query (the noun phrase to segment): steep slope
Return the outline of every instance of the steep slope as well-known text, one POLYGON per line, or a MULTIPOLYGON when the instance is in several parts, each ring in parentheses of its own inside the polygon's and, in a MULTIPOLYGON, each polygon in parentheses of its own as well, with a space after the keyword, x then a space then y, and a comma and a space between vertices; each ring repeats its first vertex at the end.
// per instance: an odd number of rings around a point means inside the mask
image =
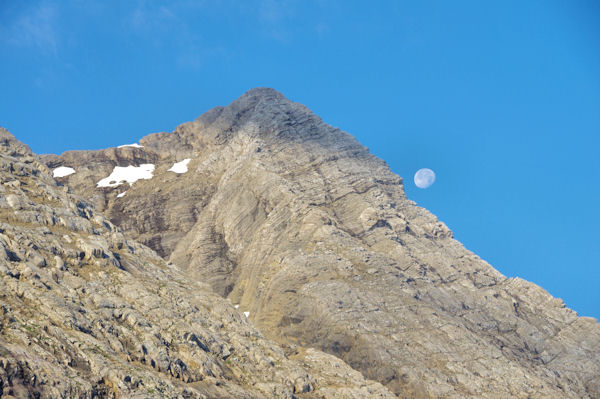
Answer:
POLYGON ((265 339, 230 302, 215 294, 201 279, 190 281, 173 265, 166 262, 150 249, 126 238, 116 227, 86 203, 59 186, 34 154, 5 130, 0 128, 0 397, 35 398, 152 397, 209 398, 254 397, 345 398, 394 397, 378 383, 368 381, 340 360, 316 350, 288 348, 292 360, 274 343, 265 339))
POLYGON ((322 122, 304 106, 291 102, 272 89, 253 89, 227 107, 218 107, 169 133, 151 134, 140 141, 142 148, 129 147, 96 151, 82 151, 44 157, 48 167, 71 166, 77 172, 60 180, 91 200, 123 229, 181 267, 193 281, 207 281, 216 291, 249 312, 250 318, 268 337, 283 343, 316 348, 338 356, 368 378, 375 379, 403 397, 600 397, 600 327, 594 319, 581 318, 538 286, 519 279, 506 278, 454 240, 451 231, 428 212, 405 197, 401 179, 349 135, 322 122), (97 183, 111 174, 115 166, 150 164, 156 165, 152 179, 136 181, 132 186, 97 187, 97 183), (168 172, 175 162, 190 159, 187 173, 168 172))

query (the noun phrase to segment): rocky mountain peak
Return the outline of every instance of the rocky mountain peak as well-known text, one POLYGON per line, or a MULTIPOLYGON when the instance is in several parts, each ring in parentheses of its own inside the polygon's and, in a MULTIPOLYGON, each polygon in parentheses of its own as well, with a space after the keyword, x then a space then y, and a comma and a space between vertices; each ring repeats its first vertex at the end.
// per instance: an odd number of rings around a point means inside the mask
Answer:
MULTIPOLYGON (((274 89, 266 88, 255 88, 247 92, 227 106, 211 109, 192 122, 183 124, 174 131, 181 139, 192 146, 200 146, 208 144, 224 144, 237 137, 243 137, 247 140, 252 140, 265 146, 288 140, 303 145, 318 145, 329 151, 334 152, 351 149, 357 152, 364 152, 364 147, 360 146, 352 136, 326 124, 316 115, 302 104, 291 101, 274 89)), ((160 139, 167 139, 161 133, 160 139)))
POLYGON ((222 116, 230 118, 238 122, 242 122, 246 120, 256 120, 266 116, 274 116, 283 109, 287 112, 291 113, 295 109, 304 108, 302 105, 292 102, 279 92, 273 89, 260 87, 249 90, 222 110, 226 113, 222 116))
POLYGON ((276 90, 272 88, 266 87, 257 87, 249 90, 240 96, 234 103, 253 102, 273 102, 284 101, 291 102, 283 94, 276 90))
POLYGON ((140 140, 140 145, 99 151, 84 151, 43 158, 48 166, 72 167, 74 173, 56 179, 90 201, 128 236, 152 248, 166 260, 176 265, 190 283, 201 282, 239 307, 265 335, 285 347, 292 345, 301 351, 317 348, 341 359, 365 377, 376 380, 401 397, 597 397, 600 392, 600 328, 596 320, 581 318, 538 286, 519 279, 507 278, 455 240, 450 229, 433 215, 405 197, 401 179, 350 135, 327 124, 302 105, 288 100, 273 89, 251 89, 228 106, 214 108, 196 120, 179 126, 174 132, 152 134, 140 140))

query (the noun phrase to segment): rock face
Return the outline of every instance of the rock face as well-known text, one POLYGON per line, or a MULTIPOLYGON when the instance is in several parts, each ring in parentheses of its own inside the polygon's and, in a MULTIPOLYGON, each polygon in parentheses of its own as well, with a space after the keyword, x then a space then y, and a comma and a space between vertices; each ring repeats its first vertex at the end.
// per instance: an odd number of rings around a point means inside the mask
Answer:
POLYGON ((35 398, 109 398, 126 397, 213 398, 292 397, 303 398, 394 397, 392 393, 377 382, 367 380, 339 359, 316 350, 301 350, 288 345, 285 350, 266 338, 230 302, 215 294, 202 279, 191 281, 174 265, 163 260, 151 249, 126 238, 119 229, 87 203, 57 184, 44 164, 5 130, 0 129, 0 397, 35 398))
POLYGON ((299 356, 316 361, 326 355, 313 353, 313 347, 338 357, 327 370, 335 370, 334 362, 347 363, 366 378, 378 381, 399 396, 408 398, 467 397, 590 397, 600 397, 600 327, 595 319, 581 318, 538 286, 519 279, 506 278, 452 238, 452 232, 434 216, 405 197, 401 179, 349 135, 322 122, 304 106, 291 102, 272 89, 253 89, 228 106, 215 108, 192 122, 181 125, 173 132, 148 135, 139 142, 143 146, 72 152, 43 158, 48 168, 73 167, 77 173, 56 179, 90 201, 129 237, 142 242, 182 269, 190 285, 206 281, 214 291, 236 304, 267 337, 283 345, 294 345, 299 356), (115 166, 126 167, 154 164, 153 178, 115 187, 97 187, 97 183, 111 174, 115 166), (190 158, 186 173, 169 172, 172 165, 190 158))

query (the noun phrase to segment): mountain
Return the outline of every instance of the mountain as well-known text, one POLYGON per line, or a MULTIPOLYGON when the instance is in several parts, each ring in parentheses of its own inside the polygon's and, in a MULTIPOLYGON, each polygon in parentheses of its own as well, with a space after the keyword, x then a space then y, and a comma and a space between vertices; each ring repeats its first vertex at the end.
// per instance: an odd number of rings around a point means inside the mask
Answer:
POLYGON ((228 301, 217 295, 203 281, 191 281, 174 265, 163 260, 151 249, 126 238, 117 227, 85 201, 57 183, 41 160, 5 130, 0 131, 0 398, 110 398, 124 397, 215 398, 255 398, 272 397, 301 398, 394 397, 382 384, 367 380, 339 359, 316 350, 290 346, 283 348, 268 340, 228 301))
MULTIPOLYGON (((131 242, 140 242, 155 264, 163 266, 165 279, 181 282, 163 292, 187 290, 180 298, 194 297, 197 283, 204 287, 205 305, 232 303, 248 315, 251 325, 240 319, 246 329, 258 328, 265 345, 272 345, 292 367, 302 367, 321 381, 338 368, 325 365, 335 360, 384 386, 367 383, 382 396, 391 392, 402 398, 475 397, 572 398, 600 396, 600 327, 595 319, 580 317, 538 286, 517 278, 506 278, 454 239, 450 230, 433 215, 405 197, 401 179, 350 135, 325 123, 304 106, 290 101, 273 89, 252 89, 228 106, 215 108, 170 133, 157 133, 144 137, 138 144, 96 151, 69 151, 60 156, 46 155, 39 159, 56 174, 55 180, 91 205, 85 207, 105 216, 131 242)), ((347 385, 330 381, 312 386, 305 395, 333 391, 347 385)), ((132 254, 127 255, 142 265, 124 268, 123 274, 147 264, 132 254)), ((242 389, 253 378, 231 381, 242 389)), ((364 383, 345 377, 358 390, 364 383)), ((155 297, 149 294, 133 310, 155 297)), ((171 320, 168 312, 155 322, 171 320)), ((349 376, 350 369, 331 377, 349 376)), ((256 365, 246 357, 247 370, 256 365)), ((93 285, 99 278, 93 275, 88 282, 93 285)), ((186 337, 171 335, 174 342, 186 337)), ((176 305, 165 299, 165 307, 176 305)), ((356 395, 374 396, 357 391, 356 395)))

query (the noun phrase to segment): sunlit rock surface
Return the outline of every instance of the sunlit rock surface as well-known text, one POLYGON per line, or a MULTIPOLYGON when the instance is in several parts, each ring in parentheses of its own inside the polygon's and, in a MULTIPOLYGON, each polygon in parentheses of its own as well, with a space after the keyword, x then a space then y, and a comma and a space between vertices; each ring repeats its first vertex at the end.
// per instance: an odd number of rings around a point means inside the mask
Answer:
POLYGON ((174 265, 163 260, 151 249, 125 237, 119 229, 88 203, 57 184, 50 170, 33 154, 4 129, 0 129, 0 397, 33 398, 262 398, 267 397, 304 398, 392 398, 393 394, 377 382, 369 381, 338 359, 314 349, 300 352, 292 346, 281 347, 265 338, 230 302, 214 293, 202 279, 191 280, 174 265))
POLYGON ((313 355, 313 347, 335 356, 369 379, 378 381, 401 398, 467 397, 553 397, 600 397, 600 326, 595 319, 581 318, 538 286, 519 279, 508 279, 452 238, 452 232, 434 216, 405 197, 401 178, 348 134, 324 123, 304 106, 290 101, 272 89, 253 89, 228 106, 210 110, 196 120, 179 126, 174 132, 152 134, 140 140, 141 147, 114 148, 100 151, 77 151, 43 158, 49 168, 72 167, 78 172, 57 180, 91 202, 129 237, 146 244, 183 271, 182 287, 206 282, 217 293, 233 302, 263 334, 309 359, 322 359, 325 354, 313 355), (116 167, 138 166, 144 164, 156 164, 152 179, 135 181, 124 197, 116 198, 122 190, 96 185, 116 167), (187 173, 171 173, 167 169, 188 158, 187 173))

